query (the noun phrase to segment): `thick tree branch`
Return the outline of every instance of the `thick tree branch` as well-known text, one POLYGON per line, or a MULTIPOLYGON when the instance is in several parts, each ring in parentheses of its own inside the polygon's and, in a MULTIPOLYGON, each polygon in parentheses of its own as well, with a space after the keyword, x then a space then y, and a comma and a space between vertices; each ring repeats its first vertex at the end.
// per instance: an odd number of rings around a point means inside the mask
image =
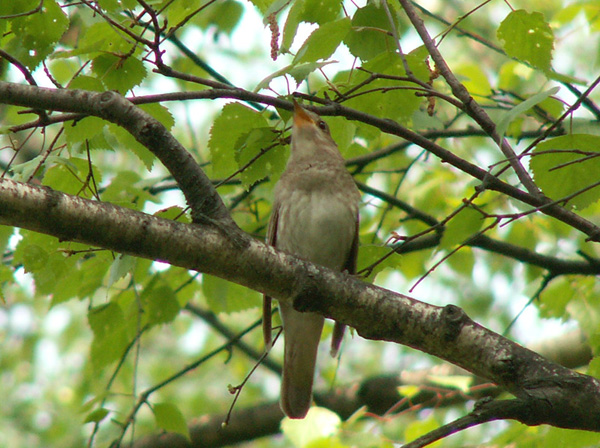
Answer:
POLYGON ((454 306, 438 307, 360 281, 344 273, 337 273, 282 253, 238 231, 232 236, 209 224, 182 224, 111 205, 67 195, 45 188, 22 184, 5 179, 0 181, 0 224, 21 227, 55 236, 60 239, 77 241, 140 257, 164 261, 174 265, 214 275, 276 297, 293 299, 297 310, 317 312, 353 327, 365 338, 400 343, 442 358, 500 385, 535 408, 545 412, 541 421, 558 426, 600 431, 600 424, 594 416, 600 414, 600 382, 555 364, 470 320, 460 308, 454 306))
POLYGON ((541 193, 531 177, 523 166, 510 145, 504 137, 498 134, 495 124, 482 107, 476 102, 462 83, 458 80, 450 69, 424 25, 424 23, 417 13, 410 0, 399 0, 406 14, 416 30, 423 42, 441 75, 445 78, 453 93, 464 105, 464 109, 477 123, 497 144, 515 172, 523 185, 532 196, 539 197, 541 193))

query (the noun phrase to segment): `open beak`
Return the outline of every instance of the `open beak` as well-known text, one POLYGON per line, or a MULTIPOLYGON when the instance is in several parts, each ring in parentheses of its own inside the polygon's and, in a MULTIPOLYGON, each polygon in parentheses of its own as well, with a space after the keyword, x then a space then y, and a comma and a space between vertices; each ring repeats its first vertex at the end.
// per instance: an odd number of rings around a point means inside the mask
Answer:
POLYGON ((294 107, 294 114, 293 118, 295 126, 300 127, 308 126, 312 126, 315 124, 313 119, 309 115, 304 108, 303 108, 293 99, 294 107))

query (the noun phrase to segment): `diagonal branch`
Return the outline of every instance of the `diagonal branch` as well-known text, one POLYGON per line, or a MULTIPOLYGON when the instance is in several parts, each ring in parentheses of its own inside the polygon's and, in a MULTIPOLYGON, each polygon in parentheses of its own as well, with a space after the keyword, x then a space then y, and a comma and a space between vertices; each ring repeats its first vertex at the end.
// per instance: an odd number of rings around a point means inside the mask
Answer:
POLYGON ((496 142, 514 170, 522 184, 532 196, 537 197, 541 196, 539 189, 521 163, 519 159, 507 141, 496 130, 496 125, 484 110, 473 98, 465 87, 453 74, 424 25, 423 21, 419 16, 410 0, 399 0, 405 12, 419 35, 441 74, 448 83, 454 95, 464 104, 465 110, 479 125, 496 142))

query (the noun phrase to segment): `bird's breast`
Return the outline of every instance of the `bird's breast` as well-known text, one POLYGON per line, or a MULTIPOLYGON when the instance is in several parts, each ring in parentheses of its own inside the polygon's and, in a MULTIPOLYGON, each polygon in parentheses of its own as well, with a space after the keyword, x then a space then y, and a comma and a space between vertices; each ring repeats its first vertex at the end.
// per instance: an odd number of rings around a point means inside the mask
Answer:
POLYGON ((345 191, 336 192, 329 188, 314 188, 309 190, 296 189, 290 193, 286 201, 282 201, 277 228, 277 247, 287 252, 292 253, 315 263, 337 270, 341 269, 346 261, 352 245, 356 228, 357 211, 358 205, 352 196, 345 191))

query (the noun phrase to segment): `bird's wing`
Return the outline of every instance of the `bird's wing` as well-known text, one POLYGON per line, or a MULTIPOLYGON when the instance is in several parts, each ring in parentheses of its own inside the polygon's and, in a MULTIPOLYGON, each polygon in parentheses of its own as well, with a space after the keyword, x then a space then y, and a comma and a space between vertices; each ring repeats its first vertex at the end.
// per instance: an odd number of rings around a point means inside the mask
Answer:
MULTIPOLYGON (((272 297, 263 294, 263 320, 262 324, 263 330, 263 337, 266 351, 270 351, 272 340, 272 297)), ((268 225, 266 241, 268 245, 275 246, 276 244, 277 227, 279 215, 279 208, 278 204, 274 204, 270 220, 268 225)))
MULTIPOLYGON (((345 264, 344 265, 342 270, 347 272, 352 275, 356 273, 356 269, 359 241, 359 221, 357 213, 354 238, 345 264)), ((346 325, 335 321, 332 337, 330 353, 332 357, 336 357, 339 351, 340 346, 344 336, 346 325)))

